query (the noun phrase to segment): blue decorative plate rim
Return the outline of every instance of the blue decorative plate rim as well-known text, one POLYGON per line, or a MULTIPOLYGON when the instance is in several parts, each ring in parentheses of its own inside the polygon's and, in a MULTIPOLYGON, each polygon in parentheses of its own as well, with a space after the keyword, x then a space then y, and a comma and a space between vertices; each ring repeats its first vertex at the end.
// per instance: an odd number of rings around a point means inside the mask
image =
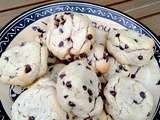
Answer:
MULTIPOLYGON (((86 2, 82 2, 78 1, 79 2, 69 1, 70 2, 64 1, 66 2, 57 2, 50 4, 43 5, 35 8, 33 8, 21 14, 12 20, 0 30, 0 55, 6 48, 16 35, 26 27, 32 23, 36 21, 41 18, 45 17, 57 12, 70 11, 82 13, 89 14, 112 20, 130 29, 132 29, 139 32, 151 37, 154 38, 155 41, 158 48, 159 50, 160 46, 160 42, 158 40, 156 35, 147 27, 141 23, 136 21, 136 20, 128 15, 121 12, 117 10, 110 8, 105 7, 100 5, 86 2)), ((9 118, 5 112, 5 111, 0 100, 0 119, 3 118, 5 119, 3 120, 9 120, 9 118)), ((154 120, 158 120, 160 117, 159 112, 160 114, 160 109, 159 109, 156 114, 154 120)))

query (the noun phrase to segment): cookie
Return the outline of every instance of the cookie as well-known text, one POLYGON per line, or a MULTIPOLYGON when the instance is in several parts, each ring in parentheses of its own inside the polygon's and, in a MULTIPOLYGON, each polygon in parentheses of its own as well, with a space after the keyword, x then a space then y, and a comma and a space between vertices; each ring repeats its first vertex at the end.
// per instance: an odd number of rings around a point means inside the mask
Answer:
POLYGON ((42 84, 41 85, 37 85, 32 87, 25 91, 19 96, 15 102, 12 107, 11 116, 12 114, 12 120, 69 120, 68 115, 67 113, 63 111, 58 102, 56 96, 56 92, 55 88, 51 85, 47 84, 45 86, 41 86, 42 84))
POLYGON ((49 50, 57 57, 62 60, 65 60, 72 61, 78 57, 83 55, 89 52, 92 45, 95 41, 95 28, 92 27, 90 19, 85 15, 80 14, 76 13, 65 12, 63 13, 58 13, 54 15, 50 16, 50 19, 48 25, 47 23, 46 39, 46 43, 48 47, 49 50))
POLYGON ((32 41, 33 42, 24 42, 20 43, 20 44, 8 49, 1 55, 0 62, 1 66, 0 67, 0 81, 4 83, 15 85, 26 86, 31 84, 38 78, 45 74, 47 70, 47 60, 48 52, 46 46, 40 43, 32 41))
POLYGON ((109 65, 109 61, 108 63, 109 57, 107 51, 106 52, 105 48, 103 44, 95 44, 93 47, 93 49, 89 54, 87 58, 88 64, 89 64, 94 68, 95 68, 96 71, 102 73, 106 73, 108 71, 109 65))
POLYGON ((139 83, 129 79, 130 78, 124 77, 114 76, 116 77, 114 77, 108 81, 108 83, 105 88, 104 90, 104 94, 107 100, 106 105, 107 103, 106 108, 109 114, 111 114, 114 119, 117 120, 147 120, 152 110, 153 106, 153 98, 150 92, 139 83))
POLYGON ((137 81, 143 84, 152 94, 152 95, 156 96, 160 96, 160 71, 159 66, 155 58, 153 57, 150 62, 146 65, 141 67, 136 67, 132 66, 129 72, 130 72, 130 73, 129 77, 133 80, 137 81))
POLYGON ((149 37, 146 36, 138 33, 132 30, 126 29, 119 29, 121 30, 114 29, 109 32, 108 39, 106 43, 108 51, 111 54, 116 58, 116 60, 122 64, 133 65, 137 66, 141 66, 147 64, 150 60, 154 53, 155 43, 154 45, 154 40, 149 37))
POLYGON ((58 100, 60 104, 65 111, 70 112, 74 114, 78 117, 82 118, 86 118, 90 116, 94 116, 100 113, 102 113, 101 112, 103 108, 103 102, 99 94, 101 87, 100 81, 99 80, 95 73, 93 68, 87 64, 87 62, 82 60, 78 60, 71 63, 63 68, 58 75, 57 86, 56 84, 57 96, 58 100))

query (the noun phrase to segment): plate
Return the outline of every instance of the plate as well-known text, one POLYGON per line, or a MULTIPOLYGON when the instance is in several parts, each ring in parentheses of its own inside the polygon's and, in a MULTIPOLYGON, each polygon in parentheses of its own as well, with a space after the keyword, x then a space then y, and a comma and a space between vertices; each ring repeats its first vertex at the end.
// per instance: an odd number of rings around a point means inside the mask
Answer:
MULTIPOLYGON (((10 47, 15 45, 18 42, 22 40, 24 41, 28 40, 32 40, 37 34, 38 33, 34 32, 33 27, 39 27, 43 29, 47 20, 48 16, 58 12, 70 11, 85 14, 92 20, 92 23, 95 28, 100 29, 104 31, 106 31, 111 28, 109 27, 122 28, 128 28, 134 30, 138 32, 146 35, 154 39, 156 44, 156 51, 155 56, 157 60, 159 65, 160 65, 160 43, 153 32, 152 32, 146 27, 132 18, 116 10, 89 3, 75 2, 59 2, 38 7, 25 12, 14 19, 4 27, 1 29, 0 34, 0 54, 2 54, 4 50, 10 47)), ((0 119, 3 120, 10 120, 10 116, 11 106, 14 100, 17 98, 19 94, 25 90, 26 89, 15 86, 10 86, 2 84, 0 84, 0 119)), ((153 111, 153 115, 151 116, 150 120, 159 120, 160 116, 160 110, 159 106, 160 102, 159 96, 154 98, 156 104, 153 111)))

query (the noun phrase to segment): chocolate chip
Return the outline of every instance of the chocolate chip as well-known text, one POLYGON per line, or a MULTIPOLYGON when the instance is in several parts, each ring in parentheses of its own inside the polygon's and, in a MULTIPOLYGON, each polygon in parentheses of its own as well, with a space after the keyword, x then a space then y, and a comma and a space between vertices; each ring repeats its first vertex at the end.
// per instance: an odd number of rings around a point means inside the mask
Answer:
POLYGON ((92 98, 90 96, 88 100, 89 100, 89 104, 90 103, 92 102, 92 98))
POLYGON ((89 70, 90 70, 92 69, 88 66, 85 67, 89 70))
POLYGON ((62 41, 59 43, 59 47, 63 47, 64 46, 64 42, 62 41))
POLYGON ((91 90, 89 88, 87 91, 90 96, 94 95, 93 94, 91 90))
POLYGON ((62 20, 61 25, 65 25, 63 24, 67 21, 66 20, 62 20))
POLYGON ((81 53, 80 56, 82 58, 87 58, 87 54, 85 53, 81 53))
POLYGON ((121 46, 119 46, 120 50, 124 50, 125 49, 121 46))
POLYGON ((10 79, 12 79, 16 76, 9 76, 10 79))
POLYGON ((78 65, 81 65, 81 63, 78 63, 78 65))
POLYGON ((130 77, 130 73, 129 73, 127 77, 130 77))
POLYGON ((110 91, 111 95, 114 97, 115 97, 117 93, 115 92, 117 91, 110 91))
POLYGON ((89 115, 89 117, 83 119, 86 120, 93 120, 93 117, 92 119, 89 115))
POLYGON ((146 96, 144 92, 142 90, 140 93, 140 96, 144 99, 146 96))
POLYGON ((114 36, 117 37, 121 36, 120 35, 120 33, 118 33, 114 36))
POLYGON ((21 42, 20 46, 22 47, 23 46, 27 43, 23 42, 21 42))
POLYGON ((126 43, 125 45, 125 49, 128 49, 129 47, 126 43))
POLYGON ((43 23, 45 25, 47 25, 47 23, 43 21, 40 22, 43 23))
POLYGON ((133 100, 133 103, 137 104, 139 103, 135 100, 133 100))
POLYGON ((9 58, 5 56, 4 59, 5 60, 8 62, 9 60, 9 58))
POLYGON ((32 69, 30 65, 25 65, 25 73, 29 73, 32 69))
POLYGON ((116 69, 115 72, 117 73, 121 72, 120 71, 116 69))
POLYGON ((92 80, 90 80, 90 84, 93 84, 92 80))
POLYGON ((138 40, 136 39, 133 40, 136 42, 138 42, 138 40))
POLYGON ((152 113, 148 112, 147 116, 148 118, 151 114, 152 113))
POLYGON ((73 40, 69 37, 65 40, 70 41, 71 41, 73 40))
POLYGON ((66 76, 66 75, 67 74, 63 73, 58 76, 62 79, 66 76))
POLYGON ((72 87, 71 82, 72 81, 67 81, 66 84, 67 87, 70 88, 72 87))
POLYGON ((160 85, 160 79, 156 84, 156 85, 160 85))
POLYGON ((69 95, 65 95, 64 98, 66 99, 68 96, 69 95))
POLYGON ((90 40, 94 37, 93 36, 92 34, 88 34, 87 37, 88 40, 90 40))
POLYGON ((91 51, 93 49, 93 45, 91 45, 90 48, 91 51))
POLYGON ((43 45, 43 43, 40 43, 41 48, 43 45))
POLYGON ((121 70, 123 69, 123 65, 120 64, 119 67, 120 71, 121 70))
POLYGON ((91 65, 92 65, 91 61, 89 61, 88 64, 91 65))
POLYGON ((152 60, 154 56, 152 56, 151 55, 150 60, 152 60))
POLYGON ((54 65, 54 63, 47 63, 48 66, 50 66, 54 65))
POLYGON ((55 22, 54 24, 58 29, 59 25, 59 22, 55 22))
POLYGON ((87 90, 87 86, 84 85, 82 86, 83 90, 87 91, 85 90, 87 90))
POLYGON ((60 19, 55 18, 56 23, 57 22, 60 22, 60 19))
POLYGON ((136 77, 135 74, 131 74, 131 76, 130 76, 132 79, 136 77))
POLYGON ((35 117, 33 116, 29 116, 28 120, 35 120, 35 117))
POLYGON ((49 50, 48 54, 49 52, 48 57, 53 58, 54 58, 54 56, 52 52, 50 51, 49 50))
POLYGON ((72 14, 70 12, 65 12, 64 14, 68 15, 72 14))
POLYGON ((68 112, 66 115, 66 119, 70 119, 69 118, 68 112))
POLYGON ((68 105, 69 103, 69 106, 74 107, 76 106, 73 102, 69 101, 68 105))
POLYGON ((54 67, 49 68, 49 72, 50 72, 54 69, 53 68, 54 67))
POLYGON ((142 54, 141 56, 140 54, 138 57, 139 60, 142 60, 143 58, 142 54))
POLYGON ((97 74, 98 77, 101 77, 102 74, 99 72, 97 74))
POLYGON ((65 82, 63 80, 63 85, 65 85, 65 82))
POLYGON ((62 34, 64 32, 62 28, 59 29, 59 30, 62 34))

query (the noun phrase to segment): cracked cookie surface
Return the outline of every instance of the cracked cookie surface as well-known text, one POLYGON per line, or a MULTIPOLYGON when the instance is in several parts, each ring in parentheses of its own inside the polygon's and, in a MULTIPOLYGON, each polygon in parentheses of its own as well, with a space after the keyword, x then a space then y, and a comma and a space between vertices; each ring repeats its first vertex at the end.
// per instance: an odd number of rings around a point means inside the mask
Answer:
POLYGON ((29 85, 35 81, 35 79, 40 77, 47 72, 47 60, 48 52, 46 46, 40 43, 36 42, 32 41, 34 42, 23 42, 18 45, 14 46, 15 47, 10 48, 4 52, 1 56, 0 61, 1 66, 0 67, 0 81, 2 81, 4 83, 15 85, 25 86, 29 85))
POLYGON ((153 56, 155 47, 154 44, 154 40, 144 35, 138 33, 134 31, 128 29, 124 29, 116 30, 118 29, 114 29, 109 32, 108 39, 106 43, 108 51, 111 54, 116 58, 116 60, 122 64, 124 64, 140 66, 147 64, 152 56, 153 56))
POLYGON ((62 60, 67 60, 72 61, 78 57, 82 54, 85 54, 89 52, 90 50, 91 45, 95 42, 95 28, 92 27, 90 19, 86 16, 81 14, 66 12, 64 13, 59 13, 52 16, 50 16, 50 18, 47 29, 46 34, 46 43, 49 50, 57 57, 62 60))
POLYGON ((116 77, 114 77, 108 81, 108 83, 105 88, 104 90, 104 94, 107 100, 106 104, 106 108, 109 114, 110 113, 112 115, 115 120, 147 120, 152 110, 153 106, 153 98, 150 92, 139 83, 124 77, 114 76, 116 77))
POLYGON ((75 61, 64 67, 60 72, 58 76, 57 85, 56 84, 57 92, 57 97, 60 104, 67 112, 71 112, 77 116, 81 118, 85 118, 91 116, 101 113, 103 106, 103 102, 99 94, 101 87, 100 82, 94 71, 92 67, 88 65, 86 61, 78 60, 79 61, 75 61))

